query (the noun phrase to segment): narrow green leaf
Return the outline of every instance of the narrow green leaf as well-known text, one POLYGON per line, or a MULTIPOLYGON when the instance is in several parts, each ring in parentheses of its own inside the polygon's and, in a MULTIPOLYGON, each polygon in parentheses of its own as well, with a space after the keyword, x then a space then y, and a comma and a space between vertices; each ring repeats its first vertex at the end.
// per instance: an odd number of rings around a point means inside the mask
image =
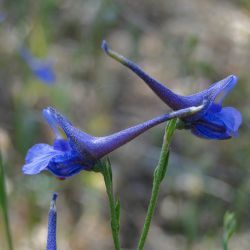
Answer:
POLYGON ((120 202, 121 201, 117 200, 115 206, 115 211, 117 219, 118 224, 119 226, 120 218, 120 202))
POLYGON ((160 178, 160 181, 164 181, 163 180, 166 174, 168 166, 169 156, 169 150, 166 155, 165 155, 162 163, 162 167, 159 178, 160 178))
POLYGON ((177 123, 177 120, 179 119, 172 119, 174 120, 170 120, 167 125, 166 128, 166 132, 165 136, 166 134, 166 139, 169 144, 170 142, 176 127, 177 123))
POLYGON ((233 235, 235 233, 236 227, 236 223, 235 214, 230 212, 226 212, 224 216, 223 227, 224 230, 223 235, 223 250, 227 250, 228 248, 228 243, 230 239, 233 235))
POLYGON ((160 183, 164 179, 167 170, 169 157, 169 146, 174 132, 176 127, 177 121, 177 119, 172 119, 174 120, 169 121, 166 127, 165 134, 164 136, 162 149, 160 158, 159 163, 155 170, 154 175, 160 175, 158 176, 160 183))
POLYGON ((236 229, 236 221, 234 213, 226 212, 224 216, 224 229, 226 233, 227 239, 230 240, 230 239, 234 233, 236 229))
POLYGON ((112 170, 111 166, 108 166, 107 168, 109 176, 111 182, 112 184, 113 179, 112 170))
POLYGON ((105 175, 105 180, 107 187, 108 185, 108 189, 110 192, 113 188, 112 179, 112 169, 111 164, 109 158, 106 158, 103 162, 103 171, 105 172, 104 177, 105 175))
POLYGON ((4 171, 3 167, 1 153, 0 156, 0 204, 2 208, 3 206, 3 205, 5 202, 5 192, 4 187, 5 189, 4 182, 4 171))
POLYGON ((8 211, 7 197, 6 193, 5 182, 5 176, 3 162, 1 152, 0 153, 0 206, 2 211, 4 224, 5 229, 6 233, 6 236, 8 244, 9 250, 13 250, 12 238, 11 235, 9 222, 8 211))

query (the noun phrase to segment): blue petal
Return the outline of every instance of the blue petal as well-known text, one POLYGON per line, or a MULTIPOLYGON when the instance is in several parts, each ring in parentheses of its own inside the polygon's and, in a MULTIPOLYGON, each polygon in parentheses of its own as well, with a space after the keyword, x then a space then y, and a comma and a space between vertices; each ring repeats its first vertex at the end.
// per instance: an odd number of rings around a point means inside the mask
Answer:
POLYGON ((45 83, 50 85, 56 82, 56 77, 53 68, 52 64, 49 63, 45 61, 46 62, 33 63, 31 66, 32 70, 34 74, 37 78, 45 83))
POLYGON ((24 174, 28 174, 32 175, 33 174, 37 174, 44 170, 48 166, 50 161, 55 157, 63 153, 55 149, 51 146, 46 144, 37 144, 30 148, 28 152, 25 159, 26 163, 23 167, 22 171, 23 169, 24 174))
POLYGON ((4 22, 6 19, 6 14, 2 12, 0 12, 0 23, 4 22))
POLYGON ((64 116, 58 112, 53 108, 49 107, 43 110, 48 113, 49 113, 52 118, 56 122, 58 126, 60 126, 66 135, 69 140, 70 144, 70 145, 74 151, 78 152, 79 157, 80 157, 85 161, 94 160, 95 149, 98 145, 93 141, 97 138, 88 134, 73 126, 71 122, 64 116))
POLYGON ((56 138, 61 138, 61 134, 58 128, 58 125, 54 118, 51 114, 51 113, 48 109, 44 109, 42 112, 44 118, 47 122, 53 131, 54 134, 56 138))
POLYGON ((230 107, 224 107, 226 108, 222 108, 220 112, 212 112, 213 109, 210 109, 203 117, 203 118, 193 123, 192 130, 191 128, 192 133, 202 138, 209 139, 228 139, 232 137, 233 136, 237 136, 238 129, 242 122, 242 118, 240 112, 234 108, 230 107))
POLYGON ((48 167, 48 170, 53 174, 58 177, 65 178, 65 177, 69 177, 78 173, 83 170, 90 170, 88 169, 92 167, 87 167, 82 165, 82 161, 74 151, 70 151, 70 152, 64 154, 56 157, 51 161, 48 167))
POLYGON ((29 50, 25 48, 21 48, 20 50, 20 54, 22 57, 26 62, 32 71, 35 76, 46 84, 50 85, 56 82, 56 76, 53 67, 52 63, 44 59, 39 59, 32 55, 32 54, 29 50))
POLYGON ((207 98, 211 101, 209 102, 214 102, 219 104, 221 105, 225 97, 233 88, 236 84, 238 79, 237 76, 233 75, 230 75, 225 78, 219 81, 212 84, 211 86, 204 90, 195 94, 187 96, 187 98, 192 99, 193 99, 195 103, 195 99, 200 99, 200 97, 207 98))
POLYGON ((65 152, 72 150, 70 144, 68 140, 62 139, 56 139, 55 138, 54 143, 53 145, 54 149, 65 152))
POLYGON ((220 104, 221 105, 224 99, 229 92, 233 89, 236 84, 238 79, 237 76, 233 75, 231 75, 215 83, 207 89, 207 92, 211 92, 214 98, 214 103, 220 104))
POLYGON ((236 136, 239 128, 242 122, 242 117, 240 112, 236 109, 232 107, 226 107, 222 109, 221 112, 215 114, 215 118, 216 117, 219 119, 221 119, 227 128, 228 132, 235 136, 236 136))
POLYGON ((191 130, 192 133, 197 136, 204 139, 209 139, 222 140, 231 138, 231 135, 226 132, 219 132, 212 130, 208 127, 205 126, 207 125, 196 124, 191 130))
POLYGON ((190 121, 194 121, 199 119, 204 116, 208 112, 215 108, 220 109, 221 109, 223 100, 236 84, 237 82, 237 78, 235 75, 231 75, 215 83, 207 89, 198 93, 185 97, 188 98, 192 103, 193 101, 193 106, 198 105, 195 103, 198 103, 200 99, 201 100, 206 100, 206 103, 205 108, 196 114, 186 118, 185 120, 190 121))
POLYGON ((28 152, 26 158, 26 163, 23 167, 23 172, 26 174, 37 174, 44 170, 48 170, 53 174, 58 177, 63 177, 61 178, 69 177, 78 173, 83 170, 90 170, 94 165, 82 166, 82 159, 79 158, 77 153, 73 150, 65 151, 61 151, 61 149, 65 150, 66 147, 70 147, 68 141, 64 140, 57 140, 55 141, 57 149, 56 149, 49 145, 45 144, 37 144, 32 147, 28 152))

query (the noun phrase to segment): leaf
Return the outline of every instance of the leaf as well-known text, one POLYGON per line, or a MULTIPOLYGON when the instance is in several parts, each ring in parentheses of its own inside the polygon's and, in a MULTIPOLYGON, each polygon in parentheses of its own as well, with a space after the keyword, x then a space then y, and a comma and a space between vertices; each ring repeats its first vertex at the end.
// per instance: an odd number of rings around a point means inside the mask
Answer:
POLYGON ((176 127, 177 121, 177 119, 172 119, 174 120, 169 121, 166 127, 161 153, 160 159, 158 165, 155 170, 154 175, 157 176, 158 181, 162 182, 166 174, 168 165, 169 157, 169 146, 174 132, 176 127))
POLYGON ((166 127, 166 131, 165 133, 167 142, 170 143, 170 141, 172 137, 176 127, 177 123, 177 120, 179 119, 172 119, 174 120, 170 120, 167 125, 166 127))
POLYGON ((0 153, 0 203, 2 210, 5 203, 5 192, 4 177, 4 170, 3 168, 2 157, 0 153))
POLYGON ((108 171, 111 183, 112 183, 113 178, 112 171, 111 163, 109 158, 107 158, 106 162, 106 166, 108 171))
POLYGON ((160 172, 160 176, 159 177, 161 182, 163 180, 166 174, 168 165, 169 157, 169 150, 166 155, 164 157, 162 164, 163 164, 160 172))
POLYGON ((118 224, 119 224, 120 218, 120 202, 121 201, 117 200, 115 206, 115 211, 118 224))
POLYGON ((235 214, 230 212, 226 212, 224 216, 224 234, 227 241, 229 241, 232 236, 235 232, 236 228, 236 223, 235 214))
POLYGON ((9 222, 8 215, 8 208, 6 191, 5 186, 5 176, 3 162, 1 152, 0 153, 0 206, 2 210, 4 225, 6 233, 6 236, 8 244, 9 250, 12 250, 13 248, 12 239, 11 235, 9 222))

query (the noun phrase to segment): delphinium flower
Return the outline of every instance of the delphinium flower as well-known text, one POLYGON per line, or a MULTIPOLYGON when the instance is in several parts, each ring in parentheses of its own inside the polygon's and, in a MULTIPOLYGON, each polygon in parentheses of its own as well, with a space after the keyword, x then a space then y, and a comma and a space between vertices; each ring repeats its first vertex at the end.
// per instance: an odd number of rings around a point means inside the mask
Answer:
POLYGON ((0 11, 0 23, 4 22, 6 19, 6 14, 5 13, 0 11))
POLYGON ((47 245, 46 249, 49 250, 56 250, 57 248, 56 235, 57 217, 56 205, 56 201, 58 194, 56 193, 54 193, 52 197, 52 199, 50 205, 50 209, 48 215, 48 228, 47 241, 47 245))
POLYGON ((54 71, 52 62, 49 61, 45 59, 41 59, 37 58, 26 48, 22 48, 21 50, 20 48, 20 54, 21 56, 27 64, 33 73, 39 80, 48 85, 50 85, 54 84, 56 80, 56 76, 54 71))
POLYGON ((193 115, 187 116, 181 119, 182 121, 182 128, 190 129, 192 133, 201 138, 221 140, 230 138, 237 135, 240 126, 242 122, 242 118, 240 112, 233 107, 222 107, 222 103, 225 97, 235 85, 237 81, 237 76, 231 75, 213 84, 208 88, 198 93, 186 96, 182 96, 175 93, 155 79, 146 73, 136 64, 125 57, 110 49, 107 45, 106 41, 103 41, 102 46, 103 50, 110 56, 130 69, 137 75, 154 91, 157 96, 171 108, 174 110, 178 110, 192 106, 197 106, 206 101, 206 107, 199 112, 193 115))
POLYGON ((191 107, 160 116, 153 119, 129 128, 107 136, 99 137, 92 136, 74 127, 68 119, 54 109, 50 107, 43 110, 43 114, 48 123, 51 127, 55 135, 55 138, 53 146, 46 144, 37 144, 30 148, 26 155, 25 164, 23 167, 23 172, 30 175, 37 174, 44 170, 50 171, 51 173, 60 178, 66 178, 76 174, 83 170, 93 170, 95 165, 103 157, 141 134, 156 125, 171 119, 178 117, 183 117, 199 111, 203 108, 203 104, 197 107, 191 107), (59 126, 63 130, 67 138, 63 138, 59 130, 59 126))

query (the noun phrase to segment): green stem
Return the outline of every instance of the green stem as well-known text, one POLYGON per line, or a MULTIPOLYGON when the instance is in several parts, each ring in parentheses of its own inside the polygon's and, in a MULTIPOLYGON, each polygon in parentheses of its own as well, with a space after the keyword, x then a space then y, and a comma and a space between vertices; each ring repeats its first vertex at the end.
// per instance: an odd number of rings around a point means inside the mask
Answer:
POLYGON ((6 207, 4 210, 3 208, 4 220, 6 232, 6 235, 8 244, 9 250, 13 250, 12 240, 11 235, 9 221, 8 216, 8 212, 6 207))
POLYGON ((102 175, 103 173, 104 180, 109 201, 110 212, 111 216, 111 227, 115 250, 120 250, 119 231, 119 216, 120 210, 119 212, 120 207, 119 202, 116 202, 114 196, 113 192, 112 175, 112 170, 109 162, 107 160, 107 162, 103 164, 102 175))
POLYGON ((228 242, 224 237, 223 242, 223 250, 228 250, 228 242))
POLYGON ((178 119, 175 119, 168 122, 165 133, 162 146, 160 158, 157 166, 154 173, 153 184, 152 193, 151 191, 151 196, 147 212, 143 228, 138 245, 138 250, 143 250, 150 226, 154 212, 156 206, 160 185, 164 178, 166 173, 168 164, 169 148, 170 142, 174 132, 176 126, 177 120, 178 119))
POLYGON ((4 169, 1 155, 1 151, 0 153, 0 206, 2 207, 3 217, 6 234, 7 241, 9 250, 13 250, 13 247, 11 234, 9 221, 8 212, 7 195, 6 196, 5 180, 4 169))
POLYGON ((224 216, 223 223, 223 229, 222 246, 223 250, 228 250, 228 246, 230 238, 232 237, 235 232, 236 228, 236 221, 234 213, 230 212, 227 211, 224 216))

